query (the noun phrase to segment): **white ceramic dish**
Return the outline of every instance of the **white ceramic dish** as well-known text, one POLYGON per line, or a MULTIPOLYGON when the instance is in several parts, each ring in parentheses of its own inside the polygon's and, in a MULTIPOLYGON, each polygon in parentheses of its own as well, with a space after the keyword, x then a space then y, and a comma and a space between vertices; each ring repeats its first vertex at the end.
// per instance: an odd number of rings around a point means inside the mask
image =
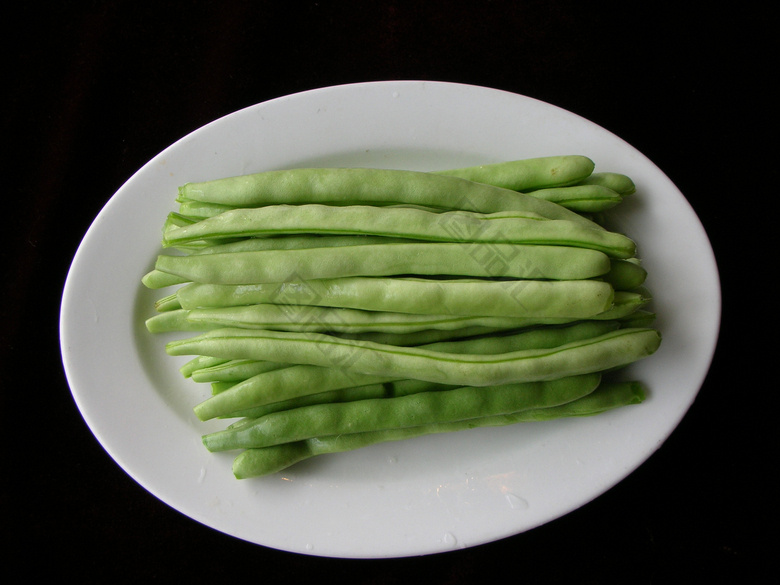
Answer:
POLYGON ((369 558, 428 554, 481 544, 525 531, 568 513, 605 492, 647 459, 667 438, 692 404, 711 363, 719 328, 721 298, 715 259, 703 227, 682 194, 651 161, 615 135, 576 115, 537 100, 488 88, 446 83, 409 81, 365 83, 320 89, 271 100, 226 116, 184 137, 147 163, 112 197, 88 231, 74 259, 64 290, 61 311, 61 350, 74 399, 90 429, 111 456, 138 483, 168 505, 211 528, 260 545, 318 556, 369 558), (630 373, 648 384, 650 394, 646 403, 595 417, 468 431, 370 447, 354 452, 317 458, 270 477, 238 481, 231 474, 232 454, 209 454, 201 444, 200 435, 224 424, 203 424, 192 413, 192 407, 207 396, 178 373, 180 361, 164 354, 168 336, 149 336, 142 323, 163 291, 147 291, 139 282, 158 254, 162 220, 173 207, 177 187, 185 182, 293 166, 367 166, 433 170, 511 159, 570 153, 584 154, 595 160, 598 170, 612 170, 631 175, 639 190, 615 214, 620 228, 638 241, 664 340, 657 354, 631 367, 630 373))

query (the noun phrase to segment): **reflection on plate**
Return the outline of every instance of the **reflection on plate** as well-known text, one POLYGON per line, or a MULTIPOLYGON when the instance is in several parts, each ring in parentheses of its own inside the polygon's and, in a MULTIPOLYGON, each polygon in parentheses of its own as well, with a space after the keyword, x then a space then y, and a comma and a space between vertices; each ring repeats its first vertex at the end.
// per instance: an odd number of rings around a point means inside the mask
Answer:
POLYGON ((205 525, 244 540, 282 550, 322 556, 368 558, 427 554, 478 545, 528 530, 578 508, 619 482, 658 448, 677 425, 696 396, 712 359, 720 321, 720 287, 712 250, 700 222, 680 192, 654 164, 627 143, 593 123, 551 105, 511 93, 461 84, 410 81, 355 84, 304 92, 249 107, 211 123, 176 142, 145 165, 110 200, 89 229, 75 257, 65 287, 61 311, 61 345, 64 364, 75 401, 92 432, 121 467, 142 486, 165 503, 205 525), (612 170, 631 175, 639 190, 616 211, 617 227, 637 241, 665 341, 655 356, 631 366, 633 375, 649 385, 649 399, 641 405, 594 417, 475 430, 374 446, 350 453, 318 457, 272 477, 238 481, 231 474, 232 454, 209 454, 200 442, 201 434, 220 427, 197 421, 191 408, 206 397, 177 371, 183 361, 165 355, 164 345, 171 337, 147 335, 143 323, 154 301, 166 291, 147 291, 139 282, 158 254, 162 219, 173 207, 177 187, 182 183, 273 169, 308 166, 363 166, 431 170, 556 154, 583 154, 595 160, 598 170, 612 170))

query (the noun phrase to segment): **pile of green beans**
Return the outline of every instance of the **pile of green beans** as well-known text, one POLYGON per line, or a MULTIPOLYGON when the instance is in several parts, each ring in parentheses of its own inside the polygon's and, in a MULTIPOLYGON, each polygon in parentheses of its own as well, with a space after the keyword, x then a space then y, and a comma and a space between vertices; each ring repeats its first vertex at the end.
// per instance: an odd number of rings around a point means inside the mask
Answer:
POLYGON ((625 367, 656 352, 661 342, 635 241, 607 227, 608 212, 637 190, 626 174, 596 170, 592 160, 577 154, 526 159, 434 172, 355 168, 308 168, 277 170, 181 185, 175 207, 163 221, 160 254, 141 282, 151 290, 173 289, 157 299, 145 325, 150 333, 175 335, 165 346, 169 356, 188 356, 180 375, 211 392, 192 409, 198 420, 225 420, 225 429, 202 435, 208 451, 237 451, 232 472, 239 479, 275 474, 306 458, 429 434, 596 414, 644 401, 646 389, 641 381, 620 378, 625 367))

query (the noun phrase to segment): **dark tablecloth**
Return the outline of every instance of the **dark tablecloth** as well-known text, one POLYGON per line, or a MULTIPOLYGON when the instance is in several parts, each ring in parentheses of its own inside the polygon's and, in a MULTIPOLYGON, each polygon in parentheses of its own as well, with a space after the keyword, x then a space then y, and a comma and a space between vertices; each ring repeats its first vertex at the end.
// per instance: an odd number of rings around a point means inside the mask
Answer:
POLYGON ((86 582, 316 582, 326 578, 359 583, 404 583, 413 578, 456 584, 506 578, 523 583, 667 583, 693 577, 755 583, 758 568, 769 565, 769 543, 760 532, 777 508, 770 474, 776 434, 769 403, 776 389, 760 375, 771 367, 775 250, 769 238, 770 202, 775 198, 776 104, 768 104, 778 59, 770 47, 772 24, 764 4, 749 2, 683 9, 683 3, 538 1, 290 2, 28 2, 5 22, 2 109, 4 228, 0 366, 5 433, 3 493, 6 570, 17 567, 25 578, 52 572, 86 582), (108 456, 78 413, 63 372, 58 341, 59 303, 69 265, 84 233, 107 200, 143 164, 173 142, 206 123, 244 107, 290 93, 344 83, 401 79, 452 81, 502 89, 552 103, 591 120, 620 136, 654 161, 686 195, 712 240, 723 284, 723 321, 714 363, 696 401, 674 433, 648 461, 617 486, 580 509, 533 530, 482 546, 422 557, 375 560, 330 559, 279 551, 238 540, 193 521, 146 492, 108 456))

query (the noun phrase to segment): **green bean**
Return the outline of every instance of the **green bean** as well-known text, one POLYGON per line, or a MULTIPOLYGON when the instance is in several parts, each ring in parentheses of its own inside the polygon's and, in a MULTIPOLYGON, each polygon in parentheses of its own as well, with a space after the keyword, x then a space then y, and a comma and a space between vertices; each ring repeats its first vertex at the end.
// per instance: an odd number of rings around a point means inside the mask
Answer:
POLYGON ((647 272, 636 257, 631 259, 613 259, 611 263, 611 268, 603 277, 605 281, 610 283, 615 290, 633 290, 643 285, 647 276, 647 272))
POLYGON ((196 382, 202 383, 225 382, 233 383, 240 382, 257 375, 291 366, 290 364, 286 364, 275 362, 241 359, 225 360, 221 363, 197 368, 191 372, 190 377, 196 382))
POLYGON ((201 331, 218 328, 221 325, 197 321, 193 321, 188 318, 190 311, 185 309, 175 309, 161 312, 145 320, 145 326, 150 333, 160 333, 176 331, 187 332, 201 331))
POLYGON ((560 156, 539 157, 515 160, 441 171, 435 171, 435 174, 453 176, 517 191, 529 191, 545 187, 555 187, 573 184, 583 180, 592 174, 596 165, 591 159, 580 155, 564 155, 560 156))
MULTIPOLYGON (((249 329, 264 329, 286 331, 313 331, 331 333, 360 332, 384 332, 407 333, 436 329, 450 330, 471 327, 481 327, 493 329, 515 329, 543 324, 563 324, 576 320, 568 318, 523 318, 433 315, 371 311, 300 305, 259 304, 246 306, 209 308, 185 310, 187 325, 185 331, 207 330, 219 327, 237 327, 249 329)), ((611 319, 624 316, 650 302, 644 294, 627 291, 616 291, 612 306, 603 313, 593 315, 590 319, 611 319)), ((159 317, 155 316, 149 319, 147 323, 159 317)))
POLYGON ((609 283, 593 280, 564 281, 516 280, 491 281, 468 279, 445 280, 408 278, 371 278, 354 277, 249 285, 212 285, 195 283, 186 285, 176 292, 177 303, 183 308, 223 307, 270 303, 281 303, 295 305, 310 305, 428 315, 495 316, 509 318, 588 318, 603 312, 612 307, 615 292, 609 283))
POLYGON ((466 386, 453 389, 418 393, 400 397, 360 400, 351 402, 319 404, 271 413, 239 427, 209 433, 202 437, 203 444, 212 452, 251 448, 258 448, 323 436, 384 430, 450 422, 487 416, 503 415, 533 408, 549 407, 567 403, 590 393, 599 385, 601 374, 587 374, 548 381, 507 384, 484 388, 466 386))
MULTIPOLYGON (((619 193, 602 185, 592 184, 578 184, 574 186, 546 188, 537 190, 529 193, 535 197, 556 203, 579 213, 601 212, 614 207, 622 202, 623 198, 619 193)), ((186 226, 180 230, 188 230, 186 226)))
POLYGON ((598 185, 609 188, 622 196, 630 195, 636 193, 636 186, 632 179, 628 176, 620 173, 610 172, 594 172, 589 176, 576 183, 582 185, 598 185))
POLYGON ((306 168, 269 171, 202 182, 188 183, 179 188, 179 199, 222 204, 237 207, 255 207, 280 204, 304 204, 317 203, 331 205, 387 205, 408 204, 438 208, 491 213, 502 211, 529 211, 551 219, 568 219, 598 228, 595 224, 577 214, 558 205, 513 190, 451 176, 417 171, 356 168, 306 168))
MULTIPOLYGON (((634 242, 622 234, 601 229, 595 229, 570 220, 548 220, 535 214, 514 211, 486 214, 463 211, 447 211, 439 213, 408 207, 385 208, 367 205, 356 205, 341 207, 317 204, 299 205, 272 205, 250 209, 233 209, 190 225, 168 231, 164 236, 163 246, 171 247, 196 241, 212 239, 262 237, 297 234, 382 236, 432 242, 473 242, 559 245, 597 249, 611 256, 623 258, 633 256, 637 250, 634 242)), ((582 202, 597 199, 592 192, 598 190, 606 192, 606 188, 595 186, 564 188, 569 192, 577 189, 576 201, 582 202)))
POLYGON ((216 357, 244 358, 295 364, 335 367, 348 367, 351 372, 396 378, 411 378, 443 383, 485 386, 512 382, 535 381, 620 367, 651 355, 660 345, 660 334, 654 329, 623 329, 549 350, 533 350, 510 352, 492 356, 455 354, 414 347, 397 347, 343 339, 324 334, 260 331, 229 328, 205 332, 194 338, 169 342, 165 348, 170 355, 210 355, 216 357))
POLYGON ((376 444, 413 438, 437 433, 454 432, 481 427, 502 426, 524 422, 545 421, 568 417, 594 416, 616 408, 643 402, 645 398, 645 391, 640 382, 603 382, 590 394, 562 405, 524 410, 506 415, 488 416, 447 423, 434 424, 386 430, 374 430, 361 433, 353 433, 310 438, 299 441, 261 448, 252 448, 244 450, 235 457, 232 470, 237 479, 246 479, 270 475, 288 468, 296 463, 316 456, 350 451, 376 444))
MULTIPOLYGON (((299 305, 258 304, 247 306, 206 308, 189 310, 183 310, 186 326, 180 329, 186 331, 205 330, 221 327, 237 327, 251 329, 265 329, 287 331, 349 332, 364 332, 368 331, 406 333, 435 329, 453 330, 467 327, 516 328, 535 324, 534 320, 502 317, 427 315, 299 305)), ((167 315, 163 314, 147 319, 147 325, 167 315)))
MULTIPOLYGON (((163 241, 166 233, 179 228, 194 224, 202 220, 201 218, 186 216, 180 213, 174 212, 170 212, 167 217, 162 229, 163 241)), ((215 239, 209 242, 199 241, 193 241, 176 247, 183 251, 190 252, 197 251, 205 247, 230 243, 236 240, 232 238, 226 238, 221 240, 215 239)))
MULTIPOLYGON (((403 379, 403 376, 362 374, 343 367, 324 367, 316 365, 300 364, 285 369, 261 373, 246 379, 235 385, 230 391, 208 399, 195 407, 196 415, 203 420, 217 417, 234 416, 251 416, 256 408, 263 407, 269 403, 292 399, 311 394, 357 386, 392 382, 403 379)), ((422 345, 423 349, 442 352, 490 355, 503 352, 552 348, 573 342, 592 338, 618 328, 617 322, 585 322, 557 327, 541 327, 512 332, 480 336, 457 340, 440 340, 422 345)))
POLYGON ((149 289, 160 289, 189 282, 186 278, 184 278, 158 270, 153 269, 142 277, 142 284, 149 289))
MULTIPOLYGON (((308 235, 301 235, 259 238, 244 238, 226 243, 217 243, 210 245, 204 245, 187 253, 194 255, 268 250, 305 249, 319 247, 325 248, 352 245, 388 243, 394 243, 407 241, 401 238, 391 238, 380 236, 324 236, 308 235)), ((152 268, 142 279, 142 283, 148 288, 157 289, 189 282, 187 279, 152 268)))
POLYGON ((293 277, 304 280, 361 276, 394 276, 399 275, 495 277, 569 280, 586 279, 605 274, 610 268, 609 256, 595 250, 562 246, 491 244, 478 247, 457 243, 396 243, 398 244, 347 246, 336 249, 324 248, 285 250, 269 250, 192 256, 159 255, 154 268, 196 282, 214 284, 250 284, 282 282, 293 277))
POLYGON ((197 356, 180 367, 180 373, 186 378, 192 377, 193 373, 203 368, 213 367, 220 364, 230 361, 223 358, 216 358, 209 356, 197 356))
POLYGON ((159 312, 164 312, 177 310, 183 308, 181 305, 179 295, 180 289, 170 294, 165 296, 155 301, 154 306, 155 310, 159 312))
MULTIPOLYGON (((348 402, 376 398, 387 398, 405 396, 417 393, 435 391, 455 388, 453 386, 418 380, 396 380, 380 383, 340 388, 298 396, 285 400, 264 404, 244 411, 239 419, 231 423, 227 428, 235 428, 249 423, 262 416, 274 412, 318 404, 348 402)), ((221 418, 235 418, 235 413, 229 416, 221 418)))
POLYGON ((211 217, 228 210, 233 209, 233 207, 229 205, 202 202, 200 201, 184 200, 180 203, 178 212, 186 217, 201 219, 211 217))
MULTIPOLYGON (((228 415, 247 416, 246 410, 269 403, 297 397, 308 394, 353 386, 359 386, 410 378, 446 384, 457 384, 442 377, 431 378, 424 375, 411 375, 409 370, 370 372, 363 372, 349 361, 360 357, 357 351, 351 355, 329 355, 335 359, 315 364, 299 364, 293 367, 257 375, 241 382, 229 390, 196 405, 195 414, 202 420, 228 415)), ((616 330, 617 325, 612 322, 586 322, 560 327, 541 327, 512 334, 480 337, 457 341, 443 341, 416 347, 428 356, 432 363, 439 357, 445 357, 456 361, 459 354, 477 360, 479 355, 491 357, 520 354, 560 347, 595 339, 616 330)), ((390 353, 404 348, 367 342, 356 342, 355 348, 367 347, 380 348, 390 353)), ((324 347, 323 355, 328 356, 332 349, 324 347)), ((295 363, 295 357, 288 363, 295 363)))
MULTIPOLYGON (((542 325, 566 324, 580 319, 568 317, 550 318, 536 317, 462 316, 415 314, 328 307, 313 305, 295 305, 262 303, 254 305, 225 306, 190 309, 175 309, 152 316, 146 320, 147 329, 154 333, 177 331, 206 331, 217 328, 230 327, 287 331, 312 331, 330 333, 388 333, 401 335, 439 330, 448 331, 492 331, 542 325)), ((606 320, 625 317, 648 303, 650 299, 646 292, 617 290, 614 294, 611 306, 603 312, 590 316, 589 319, 606 320)))
POLYGON ((333 333, 333 335, 340 338, 367 341, 396 346, 415 346, 449 340, 463 340, 480 336, 504 332, 513 328, 504 326, 498 327, 485 327, 473 326, 460 329, 445 330, 441 329, 431 329, 408 333, 378 332, 344 333, 333 333))

